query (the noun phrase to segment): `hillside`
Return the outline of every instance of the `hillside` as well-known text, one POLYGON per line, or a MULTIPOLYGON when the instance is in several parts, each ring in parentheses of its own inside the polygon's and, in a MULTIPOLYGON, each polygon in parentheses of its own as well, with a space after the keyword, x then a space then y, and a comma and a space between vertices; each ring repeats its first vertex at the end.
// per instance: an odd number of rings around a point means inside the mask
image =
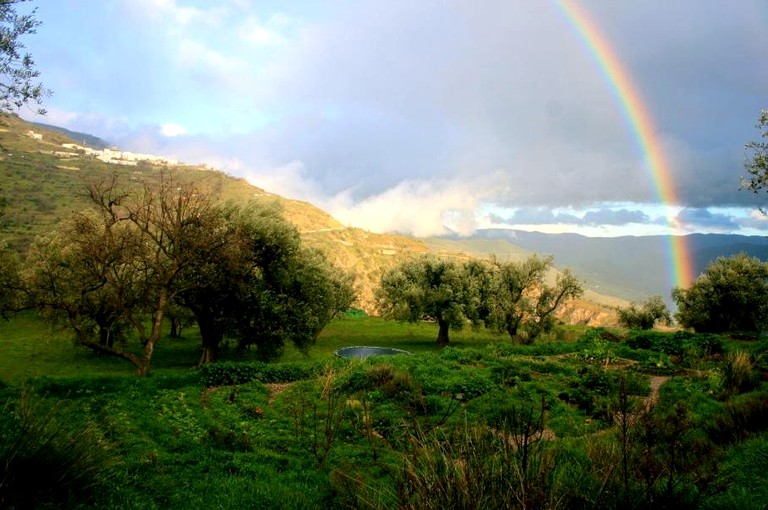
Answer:
MULTIPOLYGON (((335 265, 355 275, 359 298, 358 306, 370 312, 374 311, 373 293, 383 272, 409 257, 431 252, 448 257, 464 259, 495 254, 503 258, 523 259, 532 253, 505 242, 486 242, 480 248, 469 250, 460 244, 447 240, 421 240, 405 236, 373 233, 357 228, 346 227, 325 212, 306 202, 286 199, 251 185, 246 181, 203 166, 179 164, 152 156, 88 148, 69 138, 63 132, 28 123, 14 116, 1 116, 0 122, 0 196, 5 214, 0 219, 4 245, 8 248, 23 251, 33 240, 35 236, 52 230, 60 219, 83 207, 85 202, 81 195, 86 182, 110 178, 114 173, 130 180, 156 179, 163 172, 172 172, 176 178, 194 182, 198 187, 219 197, 241 203, 254 200, 280 203, 285 218, 295 225, 305 243, 324 252, 335 265)), ((573 304, 564 318, 572 322, 596 324, 611 324, 616 320, 612 307, 624 301, 590 292, 585 299, 573 304)))

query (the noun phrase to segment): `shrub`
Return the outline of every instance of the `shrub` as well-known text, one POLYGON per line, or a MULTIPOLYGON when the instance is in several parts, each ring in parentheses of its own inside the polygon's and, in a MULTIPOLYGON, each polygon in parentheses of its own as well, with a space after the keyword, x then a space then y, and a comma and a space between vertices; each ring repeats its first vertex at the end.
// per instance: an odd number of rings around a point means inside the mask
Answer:
POLYGON ((621 325, 629 329, 634 329, 647 330, 651 329, 658 323, 671 324, 671 318, 669 309, 661 296, 656 295, 652 297, 640 304, 632 303, 626 308, 622 308, 618 309, 618 318, 621 325))
POLYGON ((676 334, 648 331, 632 331, 626 341, 626 345, 634 349, 645 349, 673 356, 681 356, 685 351, 683 337, 676 334))
POLYGON ((754 365, 749 355, 742 351, 736 351, 727 355, 722 365, 723 379, 723 383, 726 391, 730 393, 739 393, 748 391, 756 385, 757 379, 754 370, 754 365))
POLYGON ((671 295, 679 307, 675 317, 681 325, 687 328, 692 328, 698 332, 710 332, 714 333, 728 331, 761 332, 768 326, 768 264, 756 258, 741 254, 729 258, 721 257, 711 264, 705 270, 687 290, 676 286, 671 295))
POLYGON ((107 481, 114 458, 105 439, 93 425, 72 423, 72 413, 66 413, 59 407, 46 405, 35 397, 29 388, 23 388, 15 401, 7 402, 0 419, 0 474, 0 508, 29 508, 69 506, 73 503, 82 504, 93 504, 96 500, 99 490, 107 481))
POLYGON ((208 387, 242 384, 254 381, 259 381, 265 383, 291 382, 315 377, 322 373, 323 365, 319 363, 285 363, 275 364, 263 362, 251 362, 247 363, 239 362, 223 362, 203 365, 200 372, 202 383, 208 387))
MULTIPOLYGON (((559 451, 546 448, 545 441, 529 437, 524 442, 518 436, 515 440, 484 425, 466 426, 449 432, 424 435, 411 435, 409 453, 405 455, 402 469, 396 485, 398 509, 436 509, 451 508, 464 509, 487 508, 553 508, 560 505, 567 506, 570 496, 568 488, 559 483, 561 471, 568 464, 559 451)), ((531 422, 536 421, 538 414, 531 413, 531 422)))
POLYGON ((735 442, 741 439, 751 432, 763 432, 768 430, 768 394, 764 392, 754 392, 735 397, 725 404, 724 409, 713 416, 706 424, 707 434, 716 442, 722 444, 735 442))

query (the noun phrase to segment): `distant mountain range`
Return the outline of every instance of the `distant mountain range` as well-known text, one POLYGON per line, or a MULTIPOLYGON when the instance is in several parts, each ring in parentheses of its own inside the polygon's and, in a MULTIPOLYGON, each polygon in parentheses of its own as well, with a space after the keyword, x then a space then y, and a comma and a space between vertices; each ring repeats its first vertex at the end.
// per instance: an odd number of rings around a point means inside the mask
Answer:
MULTIPOLYGON (((537 253, 552 255, 558 267, 569 267, 579 276, 587 281, 589 288, 598 292, 630 300, 641 300, 651 295, 659 294, 669 301, 673 284, 669 256, 670 239, 666 236, 629 236, 609 238, 588 237, 576 234, 551 234, 501 229, 478 230, 471 238, 452 238, 469 250, 478 245, 486 245, 489 240, 503 240, 518 248, 537 253)), ((692 234, 685 237, 696 276, 718 257, 743 253, 768 261, 768 237, 718 234, 692 234)))

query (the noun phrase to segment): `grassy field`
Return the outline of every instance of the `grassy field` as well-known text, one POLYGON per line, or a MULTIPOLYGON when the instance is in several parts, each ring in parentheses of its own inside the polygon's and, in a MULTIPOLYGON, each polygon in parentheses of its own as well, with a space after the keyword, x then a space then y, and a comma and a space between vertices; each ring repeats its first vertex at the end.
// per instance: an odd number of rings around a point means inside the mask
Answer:
POLYGON ((768 388, 764 380, 766 343, 673 333, 639 333, 563 327, 550 340, 523 347, 483 330, 454 332, 450 348, 437 349, 435 325, 390 322, 368 317, 345 317, 331 323, 307 357, 289 348, 278 361, 266 364, 225 349, 222 362, 198 371, 199 338, 194 329, 185 330, 183 339, 161 341, 149 377, 138 378, 126 362, 94 354, 73 344, 66 332, 55 331, 30 314, 0 324, 0 388, 4 402, 0 423, 0 452, 7 461, 0 482, 0 507, 7 508, 529 508, 766 508, 768 481, 763 468, 768 456, 768 388), (334 357, 333 350, 348 345, 388 346, 409 350, 413 355, 348 362, 334 357))

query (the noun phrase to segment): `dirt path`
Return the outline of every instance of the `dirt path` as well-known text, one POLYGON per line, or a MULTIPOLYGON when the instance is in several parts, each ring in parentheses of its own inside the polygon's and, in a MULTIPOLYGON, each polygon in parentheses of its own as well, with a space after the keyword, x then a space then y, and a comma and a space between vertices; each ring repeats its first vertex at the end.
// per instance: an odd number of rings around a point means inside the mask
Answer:
POLYGON ((286 390, 294 384, 294 382, 287 383, 271 383, 265 384, 269 391, 269 395, 267 404, 272 404, 276 397, 280 394, 286 390))
POLYGON ((669 376, 652 376, 650 380, 650 384, 651 394, 644 400, 645 408, 646 410, 653 406, 658 400, 661 385, 662 385, 669 380, 669 376))
MULTIPOLYGON (((269 391, 267 405, 271 404, 279 394, 283 392, 295 383, 293 381, 288 383, 269 383, 265 384, 269 391)), ((205 389, 201 394, 199 400, 203 409, 208 409, 210 396, 215 392, 223 388, 228 388, 225 386, 220 386, 216 387, 210 387, 205 389)))

